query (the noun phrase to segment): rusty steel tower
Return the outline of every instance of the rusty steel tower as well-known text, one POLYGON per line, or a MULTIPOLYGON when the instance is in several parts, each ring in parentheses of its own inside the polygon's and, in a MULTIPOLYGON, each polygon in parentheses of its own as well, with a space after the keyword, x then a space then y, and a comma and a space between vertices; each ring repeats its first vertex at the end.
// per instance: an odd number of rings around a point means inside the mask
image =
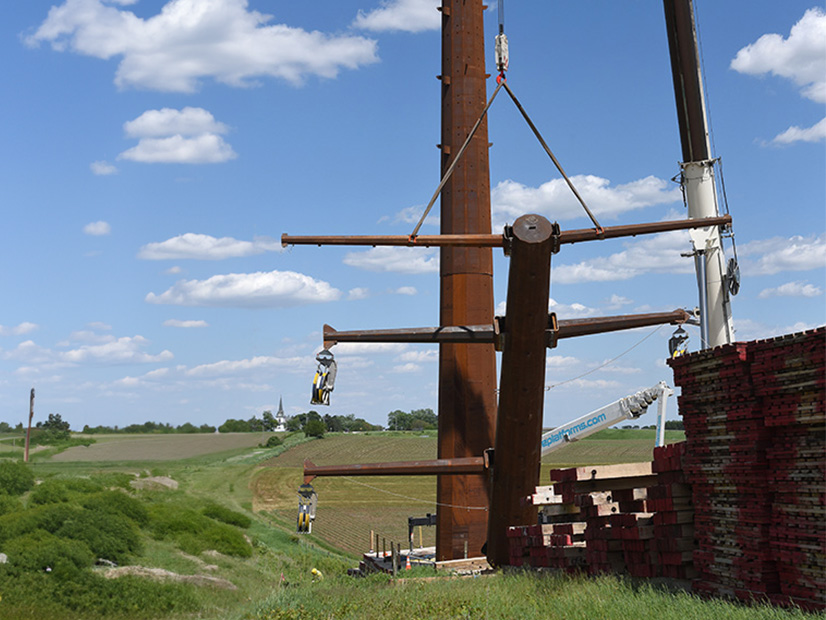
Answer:
MULTIPOLYGON (((494 445, 496 421, 496 370, 494 345, 441 344, 439 358, 439 418, 438 459, 477 456, 494 445)), ((486 85, 482 0, 444 0, 442 5, 441 138, 441 170, 442 176, 486 106, 486 85)), ((440 326, 489 324, 493 316, 493 277, 491 248, 476 247, 470 248, 446 247, 441 249, 440 296, 440 326)), ((478 508, 488 506, 488 485, 484 473, 438 476, 437 561, 479 556, 486 537, 487 512, 478 508)), ((491 233, 487 119, 477 130, 441 195, 441 234, 491 233)))

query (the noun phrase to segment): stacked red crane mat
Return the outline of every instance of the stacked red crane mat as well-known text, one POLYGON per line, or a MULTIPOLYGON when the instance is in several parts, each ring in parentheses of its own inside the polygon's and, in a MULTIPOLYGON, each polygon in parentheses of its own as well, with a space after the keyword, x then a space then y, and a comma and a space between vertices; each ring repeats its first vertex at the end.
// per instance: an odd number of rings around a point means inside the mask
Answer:
POLYGON ((683 579, 691 578, 691 553, 694 546, 690 489, 679 471, 682 464, 683 448, 670 446, 656 451, 655 462, 575 468, 551 471, 552 487, 540 487, 526 501, 543 506, 539 517, 544 523, 534 526, 513 526, 508 531, 511 565, 555 568, 569 571, 584 570, 591 574, 607 572, 642 577, 668 576, 683 579))
POLYGON ((675 384, 682 388, 679 403, 686 433, 685 477, 692 487, 698 546, 693 560, 700 577, 693 583, 696 591, 748 600, 759 598, 781 603, 793 603, 808 609, 824 609, 824 569, 826 526, 826 495, 823 487, 826 440, 824 409, 824 354, 826 327, 775 339, 728 345, 672 359, 675 384))

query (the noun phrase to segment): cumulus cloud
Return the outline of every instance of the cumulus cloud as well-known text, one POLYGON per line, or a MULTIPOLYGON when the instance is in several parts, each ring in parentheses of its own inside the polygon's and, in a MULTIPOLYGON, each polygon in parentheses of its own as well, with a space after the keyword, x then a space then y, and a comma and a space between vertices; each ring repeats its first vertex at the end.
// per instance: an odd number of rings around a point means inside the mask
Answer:
POLYGON ((789 144, 797 142, 807 142, 814 143, 826 140, 826 117, 812 127, 806 128, 801 128, 797 126, 793 126, 775 137, 772 142, 776 144, 789 144))
MULTIPOLYGON (((415 225, 420 221, 425 209, 425 205, 407 207, 398 212, 393 218, 393 223, 405 223, 415 225)), ((423 226, 439 227, 440 223, 440 216, 432 210, 423 222, 423 226)), ((389 220, 390 218, 386 216, 381 220, 389 220)))
POLYGON ((422 349, 424 348, 417 348, 419 349, 403 352, 398 358, 399 361, 409 363, 415 363, 438 362, 438 349, 434 348, 422 349))
POLYGON ((90 163, 90 169, 93 174, 103 176, 116 174, 118 171, 117 167, 105 161, 101 160, 90 163))
POLYGON ((280 242, 267 237, 257 237, 250 241, 242 241, 229 237, 216 238, 209 235, 193 233, 186 233, 161 242, 152 242, 141 247, 138 253, 138 258, 149 260, 174 260, 185 259, 214 260, 255 255, 273 251, 281 251, 280 242))
POLYGON ((774 297, 816 297, 823 294, 823 290, 818 287, 808 283, 796 281, 786 283, 774 288, 766 288, 759 293, 758 297, 764 299, 774 297))
POLYGON ((162 137, 174 135, 193 136, 204 134, 224 134, 228 132, 228 127, 224 124, 216 121, 213 115, 203 108, 186 107, 180 110, 165 108, 158 110, 148 110, 135 119, 124 124, 124 130, 127 136, 140 138, 155 137, 162 137))
POLYGON ((149 303, 191 306, 262 308, 289 307, 338 300, 342 292, 334 288, 328 283, 300 273, 285 271, 272 271, 243 274, 228 274, 216 275, 204 280, 181 280, 161 294, 149 293, 144 300, 149 303))
POLYGON ((343 259, 344 264, 374 272, 389 272, 415 274, 439 272, 439 259, 438 250, 431 248, 390 247, 380 246, 361 252, 348 252, 343 259))
POLYGON ((636 241, 624 243, 625 249, 611 255, 592 258, 575 264, 556 264, 553 268, 553 283, 566 284, 588 282, 599 282, 627 280, 648 273, 692 273, 694 268, 693 260, 682 257, 681 253, 691 248, 687 231, 673 231, 655 235, 636 241))
POLYGON ((148 110, 135 119, 124 124, 124 130, 127 136, 139 139, 138 145, 118 154, 118 160, 129 160, 144 163, 181 163, 192 164, 221 163, 234 159, 238 156, 219 134, 227 133, 228 129, 224 124, 217 121, 210 112, 202 108, 186 107, 181 110, 166 108, 158 110, 148 110))
POLYGON ((271 356, 257 356, 252 358, 239 360, 225 360, 199 365, 185 371, 186 376, 199 377, 230 375, 235 375, 248 372, 252 370, 277 368, 286 369, 309 366, 307 357, 282 358, 271 356))
POLYGON ((802 322, 798 322, 788 325, 772 325, 751 319, 745 318, 737 318, 735 322, 735 327, 736 339, 739 341, 747 341, 759 339, 765 339, 783 335, 805 331, 819 327, 818 324, 802 322))
POLYGON ((185 137, 178 135, 165 138, 142 138, 137 145, 119 154, 117 158, 143 163, 176 163, 193 164, 222 163, 238 157, 230 145, 225 142, 222 137, 212 134, 205 134, 197 137, 185 137))
MULTIPOLYGON (((491 192, 492 214, 495 228, 507 221, 511 222, 525 213, 536 213, 557 221, 568 220, 585 216, 585 212, 563 179, 554 179, 536 187, 529 187, 515 181, 508 180, 498 183, 491 192)), ((596 217, 612 219, 623 213, 651 206, 674 203, 681 200, 680 190, 675 184, 652 176, 612 187, 609 180, 593 175, 575 175, 570 179, 596 217)))
POLYGON ((186 328, 201 328, 208 327, 208 323, 203 320, 187 320, 169 319, 164 321, 163 325, 167 327, 186 328))
POLYGON ((823 269, 826 265, 826 235, 805 237, 795 236, 788 238, 778 237, 750 242, 738 247, 738 254, 746 259, 741 261, 741 271, 746 275, 769 275, 787 271, 802 271, 814 269, 823 269))
POLYGON ((67 0, 62 4, 51 8, 46 19, 26 41, 32 47, 47 41, 55 51, 67 51, 102 59, 120 59, 114 81, 119 88, 138 88, 171 92, 195 92, 206 78, 234 87, 250 87, 261 77, 275 77, 299 86, 308 76, 335 78, 342 69, 353 69, 378 61, 376 41, 362 37, 344 34, 335 35, 272 23, 272 16, 249 10, 248 0, 169 0, 157 14, 145 19, 102 0, 67 0))
POLYGON ((407 363, 405 364, 397 365, 392 368, 392 372, 397 373, 406 374, 413 373, 421 371, 421 367, 417 364, 413 363, 407 363))
POLYGON ((439 29, 441 24, 441 14, 436 10, 440 3, 435 0, 382 0, 379 8, 365 12, 360 10, 352 25, 358 28, 374 31, 396 31, 417 32, 439 29))
MULTIPOLYGON (((549 303, 548 305, 549 311, 556 313, 559 319, 565 319, 584 318, 597 315, 598 310, 577 302, 570 304, 559 303, 554 298, 549 298, 549 303)), ((495 315, 505 315, 507 310, 507 304, 503 301, 496 306, 495 311, 495 315)))
POLYGON ((6 336, 13 335, 11 336, 24 335, 32 332, 40 327, 36 324, 31 322, 23 322, 13 327, 7 327, 0 324, 0 336, 6 336))
POLYGON ((110 224, 104 221, 97 221, 88 224, 84 226, 83 231, 85 234, 93 236, 103 236, 111 234, 111 228, 110 224))
POLYGON ((415 296, 418 292, 416 288, 411 286, 403 286, 395 290, 396 295, 397 294, 411 296, 415 296))
POLYGON ((71 363, 82 363, 86 362, 111 364, 116 363, 147 363, 167 361, 174 357, 170 351, 165 350, 155 356, 141 351, 149 342, 143 337, 138 335, 133 337, 123 337, 119 338, 109 337, 106 342, 101 344, 83 345, 79 347, 59 354, 59 358, 63 361, 71 363))
MULTIPOLYGON (((826 13, 822 8, 816 7, 806 11, 802 18, 792 27, 788 37, 775 33, 765 34, 755 42, 739 50, 730 64, 731 68, 741 73, 758 76, 768 74, 791 80, 800 90, 802 96, 817 103, 826 103, 826 13)), ((826 140, 826 118, 806 129, 794 125, 771 140, 775 144, 788 144, 798 142, 820 142, 826 140)))
POLYGON ((826 12, 821 8, 816 7, 806 11, 802 18, 793 26, 787 38, 775 33, 763 35, 755 42, 741 49, 730 63, 731 68, 741 73, 752 75, 760 75, 768 73, 788 79, 801 89, 801 95, 818 103, 826 103, 826 12))

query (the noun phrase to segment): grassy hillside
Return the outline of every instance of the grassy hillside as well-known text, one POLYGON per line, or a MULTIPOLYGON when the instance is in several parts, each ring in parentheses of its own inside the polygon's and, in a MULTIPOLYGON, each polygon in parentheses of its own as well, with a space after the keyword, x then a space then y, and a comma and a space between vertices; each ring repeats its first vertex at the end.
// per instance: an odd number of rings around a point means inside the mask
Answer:
MULTIPOLYGON (((296 490, 302 479, 301 465, 306 457, 320 464, 435 458, 435 438, 413 434, 332 435, 312 442, 299 435, 289 436, 282 448, 258 449, 259 437, 216 436, 206 453, 186 436, 122 436, 99 442, 119 447, 89 461, 84 449, 73 449, 27 466, 41 483, 20 498, 0 503, 20 517, 0 516, 0 538, 22 531, 34 522, 23 511, 97 510, 102 500, 87 497, 102 493, 137 476, 170 478, 179 484, 177 490, 120 491, 144 503, 146 515, 128 527, 132 547, 114 546, 120 564, 171 571, 202 583, 158 582, 136 576, 109 581, 101 578, 102 568, 9 574, 16 563, 0 566, 0 618, 123 619, 156 618, 222 620, 260 620, 410 618, 421 619, 538 618, 720 618, 781 620, 811 617, 801 613, 705 602, 611 577, 595 579, 546 574, 514 573, 476 579, 437 579, 424 569, 411 570, 410 576, 429 578, 394 581, 382 576, 357 581, 344 575, 367 547, 370 529, 395 542, 406 542, 406 517, 435 511, 435 481, 429 477, 318 478, 315 482, 320 502, 313 535, 295 535, 296 490), (232 583, 234 590, 204 584, 210 579, 232 583), (321 582, 311 574, 314 567, 325 575, 321 582), (224 554, 212 551, 223 543, 224 554)), ((649 459, 653 438, 623 431, 616 438, 604 437, 577 442, 554 454, 554 461, 543 464, 543 472, 552 466, 649 459)), ((84 535, 95 545, 94 530, 61 529, 65 520, 41 521, 59 535, 84 535)), ((0 552, 18 553, 21 545, 0 542, 0 552)), ((432 544, 434 532, 425 529, 424 544, 432 544)), ((51 540, 35 533, 38 544, 51 540)))

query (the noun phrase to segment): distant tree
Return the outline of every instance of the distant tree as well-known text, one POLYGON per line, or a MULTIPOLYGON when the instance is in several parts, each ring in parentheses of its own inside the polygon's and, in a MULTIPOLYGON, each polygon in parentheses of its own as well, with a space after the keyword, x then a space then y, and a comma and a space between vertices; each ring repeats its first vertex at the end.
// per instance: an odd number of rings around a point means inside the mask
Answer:
POLYGON ((186 434, 191 434, 198 433, 199 429, 191 423, 187 422, 177 427, 176 432, 186 434))
MULTIPOLYGON (((69 432, 70 428, 69 422, 63 420, 60 414, 52 414, 50 413, 46 422, 42 422, 42 428, 45 430, 60 432, 69 432)), ((37 427, 41 427, 40 422, 37 427)))
POLYGON ((304 414, 299 414, 289 418, 286 423, 286 429, 291 432, 296 432, 301 430, 303 426, 302 420, 298 416, 304 414))
POLYGON ((409 413, 400 410, 396 410, 388 414, 388 423, 387 428, 390 430, 409 430, 412 424, 413 419, 409 413))
POLYGON ((264 430, 264 426, 263 421, 255 416, 252 416, 247 422, 249 426, 249 432, 259 432, 264 430))
POLYGON ((342 432, 344 429, 344 424, 342 420, 342 416, 336 416, 325 414, 323 418, 326 430, 329 432, 342 432))
POLYGON ((323 437, 326 429, 323 420, 314 418, 307 421, 305 425, 304 430, 305 436, 310 437, 316 437, 320 438, 323 437))
POLYGON ((204 425, 199 426, 199 432, 204 433, 213 433, 216 431, 216 427, 206 424, 202 424, 204 425))
POLYGON ((263 430, 269 432, 275 431, 277 427, 277 422, 274 416, 270 410, 265 410, 262 415, 263 430))
POLYGON ((438 428, 438 418, 431 408, 414 410, 408 413, 400 410, 396 410, 388 414, 388 430, 419 430, 427 428, 438 428))
POLYGON ((671 420, 665 422, 665 430, 684 430, 684 422, 681 420, 671 420))
POLYGON ((222 425, 218 427, 219 432, 223 433, 238 432, 250 432, 249 422, 243 420, 227 419, 222 425))
POLYGON ((12 428, 8 423, 4 422, 0 422, 0 433, 8 433, 12 431, 12 428))

